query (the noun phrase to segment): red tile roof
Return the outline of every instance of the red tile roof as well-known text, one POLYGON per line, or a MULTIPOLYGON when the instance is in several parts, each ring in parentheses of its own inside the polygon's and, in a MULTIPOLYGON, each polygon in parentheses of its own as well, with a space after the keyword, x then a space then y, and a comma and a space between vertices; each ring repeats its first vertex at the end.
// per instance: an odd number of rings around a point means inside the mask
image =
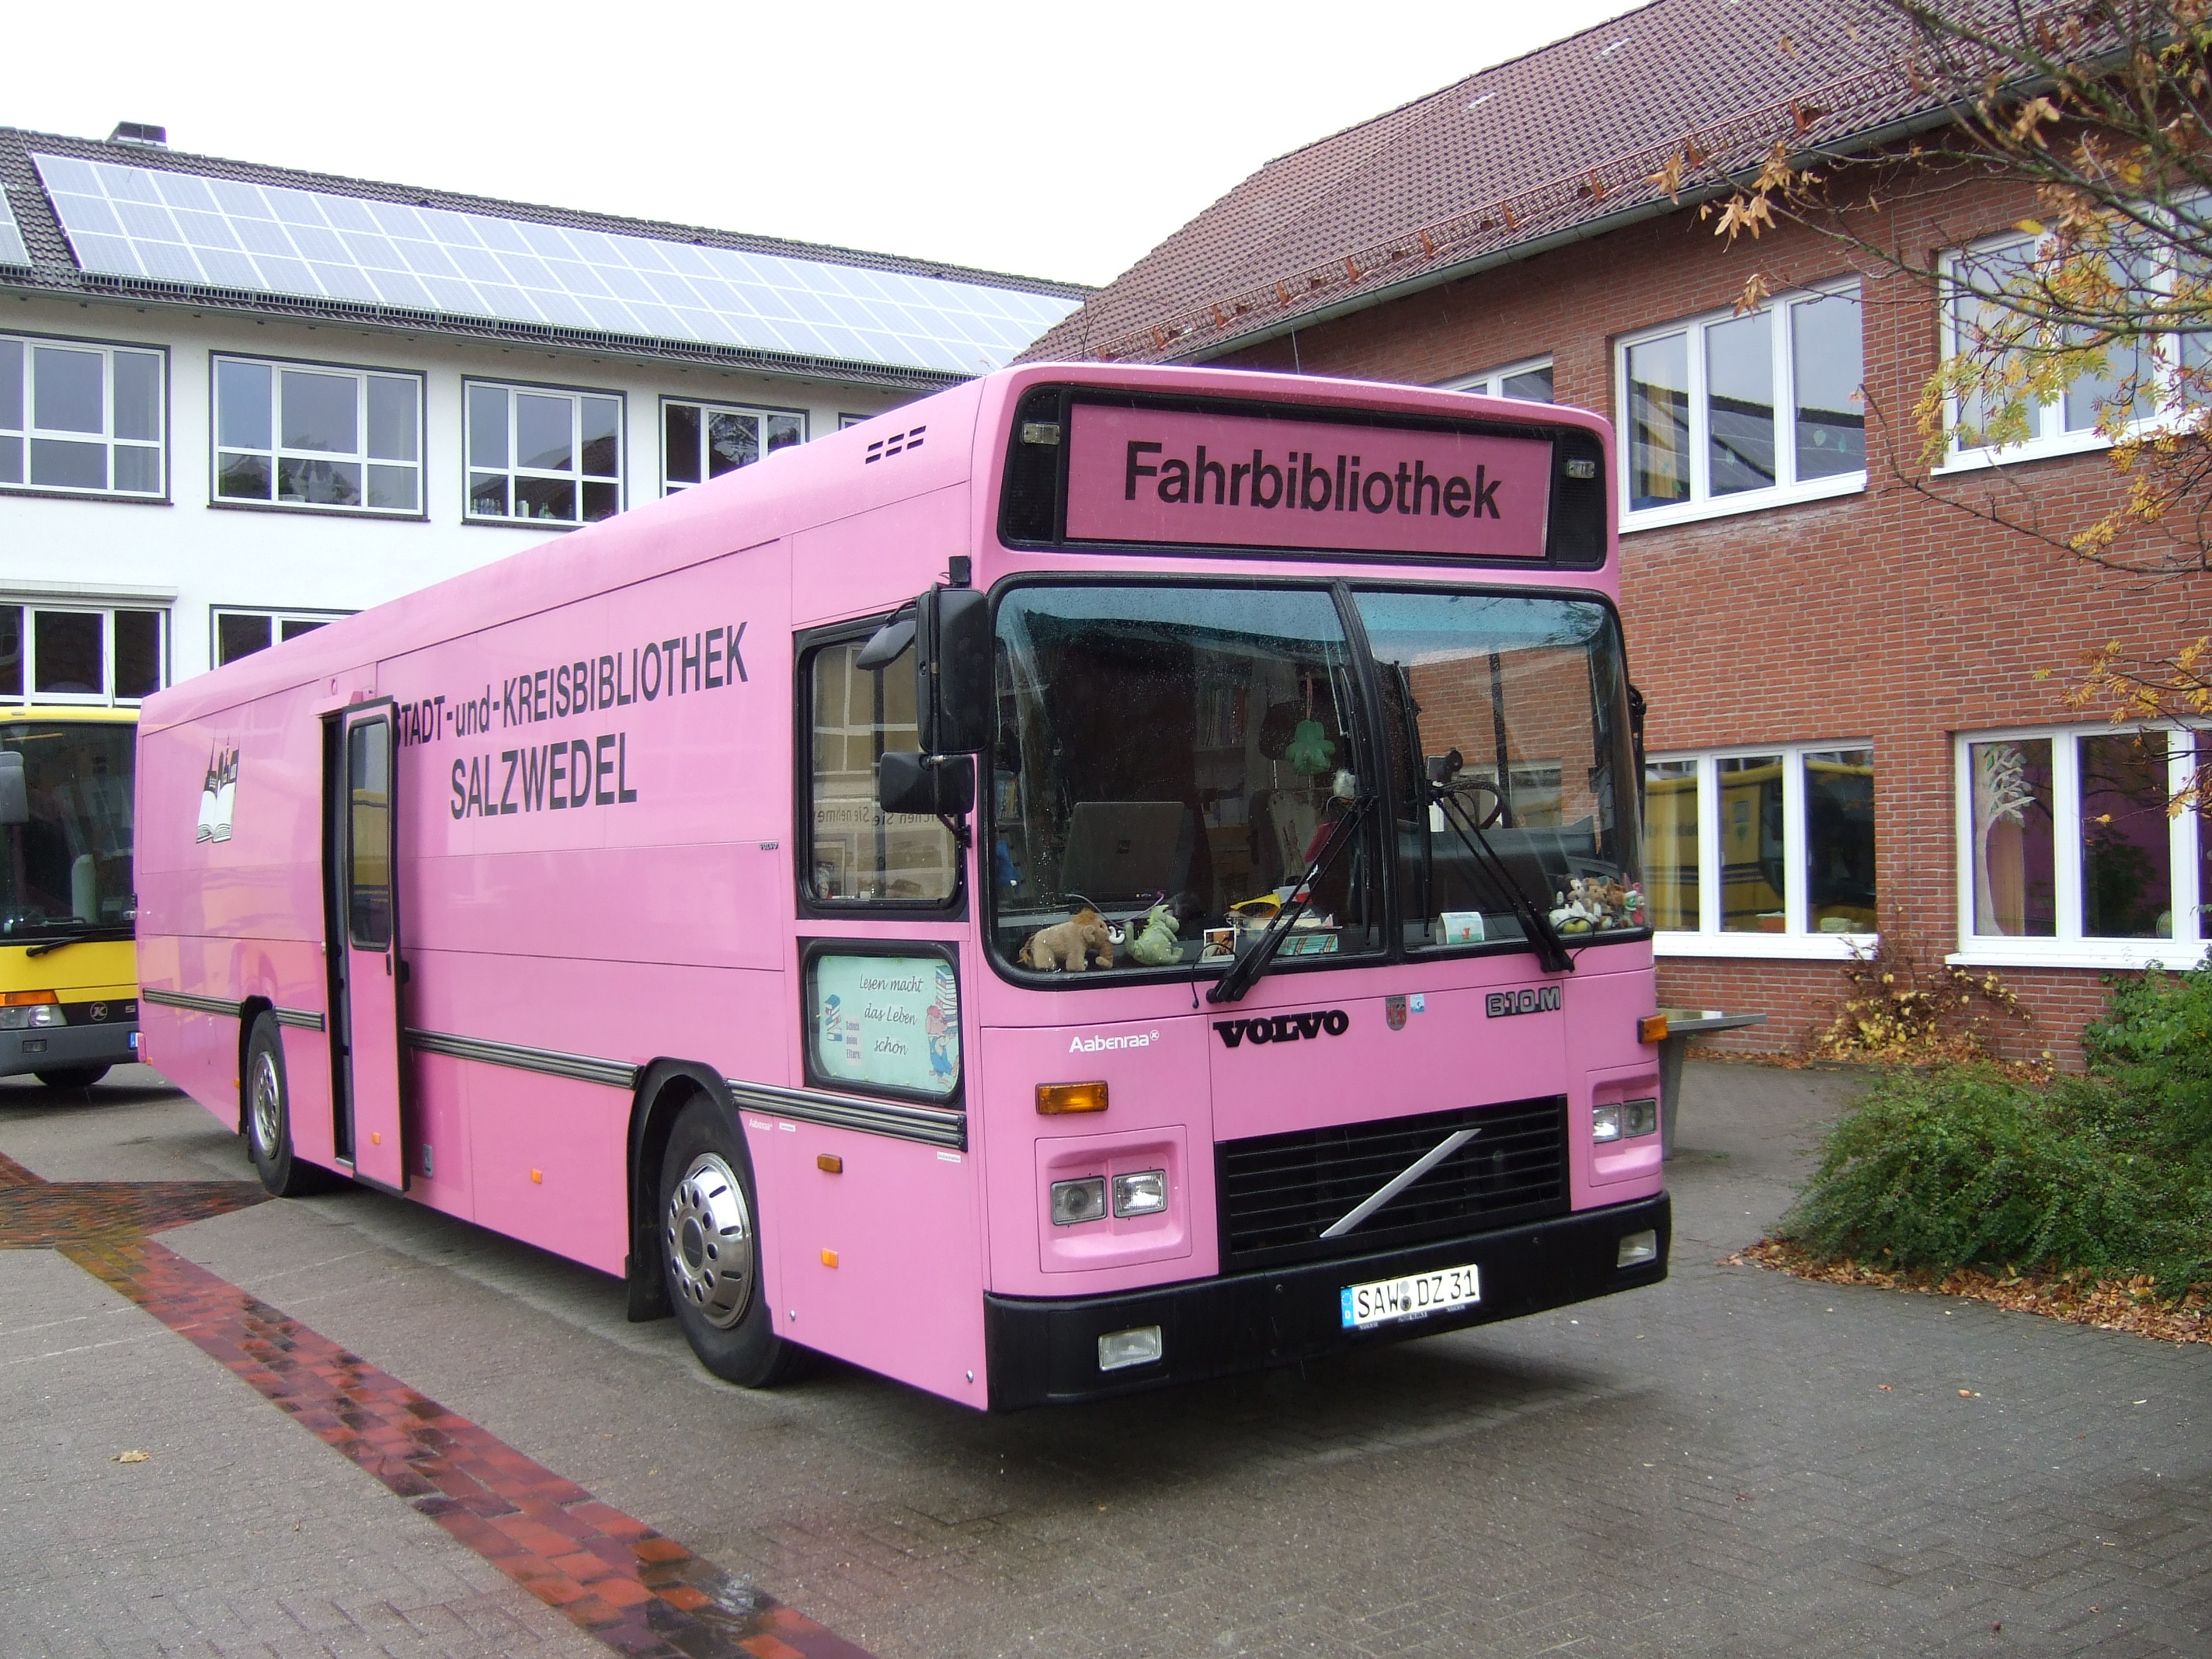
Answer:
POLYGON ((1912 88, 1903 69, 1897 15, 1869 0, 1662 0, 1482 73, 1271 161, 1160 245, 1024 352, 1022 360, 1175 361, 1209 357, 1376 301, 1387 293, 1448 279, 1618 220, 1668 209, 1668 191, 1652 179, 1689 144, 1709 167, 1755 167, 1778 141, 1796 150, 1861 144, 1933 115, 1933 97, 1912 88))

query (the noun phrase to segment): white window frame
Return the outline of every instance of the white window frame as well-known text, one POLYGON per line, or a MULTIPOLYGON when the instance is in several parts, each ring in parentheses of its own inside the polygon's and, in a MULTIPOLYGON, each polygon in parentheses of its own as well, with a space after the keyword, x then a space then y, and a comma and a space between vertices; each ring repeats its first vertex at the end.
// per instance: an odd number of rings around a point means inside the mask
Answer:
POLYGON ((115 690, 117 661, 115 619, 117 611, 148 612, 156 617, 156 690, 173 683, 173 618, 167 602, 118 600, 112 603, 76 598, 50 598, 32 594, 0 593, 0 605, 23 611, 21 660, 22 693, 0 692, 0 707, 137 707, 143 697, 118 695, 115 690), (95 693, 42 692, 37 690, 35 613, 42 611, 97 616, 101 619, 102 690, 95 693))
MULTIPOLYGON (((1867 953, 1879 944, 1880 933, 1808 932, 1807 823, 1804 757, 1842 750, 1876 749, 1869 738, 1842 738, 1814 742, 1757 744, 1703 750, 1653 750, 1646 763, 1692 763, 1696 768, 1698 807, 1699 925, 1697 930, 1654 930, 1653 948, 1656 956, 1690 957, 1842 960, 1867 953), (1782 757, 1784 865, 1784 931, 1779 933, 1723 932, 1722 842, 1720 762, 1731 758, 1782 757)), ((1877 757, 1876 784, 1878 802, 1881 767, 1877 757)))
POLYGON ((461 433, 463 520, 465 523, 537 528, 574 528, 604 520, 583 517, 584 484, 611 482, 615 485, 617 516, 626 508, 629 459, 627 394, 602 388, 535 383, 465 375, 462 381, 461 433), (570 401, 574 467, 566 471, 526 467, 511 462, 496 466, 477 465, 471 451, 471 398, 478 388, 506 392, 508 456, 513 457, 516 441, 515 400, 516 394, 565 398, 570 401), (498 515, 478 513, 475 507, 473 476, 494 473, 506 477, 510 509, 514 502, 517 480, 533 479, 569 483, 575 487, 577 515, 574 519, 538 518, 509 513, 498 515), (617 454, 612 476, 583 471, 581 404, 587 398, 611 400, 617 406, 615 428, 617 454))
POLYGON ((13 438, 21 445, 21 481, 0 483, 0 492, 166 504, 169 498, 170 373, 167 348, 132 342, 103 341, 9 331, 0 333, 0 338, 20 344, 22 356, 21 426, 0 428, 0 438, 13 438), (102 356, 102 432, 98 434, 36 427, 33 356, 39 348, 89 352, 102 356), (150 440, 118 438, 115 433, 115 356, 119 352, 152 358, 157 365, 156 437, 150 440), (96 489, 32 481, 32 443, 37 440, 104 446, 108 485, 96 489), (114 488, 115 453, 118 447, 151 453, 156 459, 158 484, 153 490, 128 490, 114 488))
MULTIPOLYGON (((2098 424, 2076 431, 2066 430, 2063 392, 2059 397, 2038 402, 2032 415, 2033 435, 2025 441, 1998 446, 1963 446, 1959 434, 1963 423, 1960 398, 1947 398, 1944 411, 1947 446, 1943 463, 1933 469, 1934 477, 1970 471, 2021 462, 2107 450, 2116 440, 2098 424)), ((1980 239, 1944 253, 1938 261, 1940 347, 1944 363, 1956 360, 1962 349, 1957 307, 1961 299, 1973 304, 1972 295, 1956 285, 1955 273, 1962 258, 2029 245, 2038 240, 2027 233, 2010 232, 1980 239)), ((2131 436, 2159 428, 2173 386, 2171 364, 2178 358, 2179 337, 2161 337, 2168 368, 2158 373, 2153 380, 2151 412, 2121 424, 2120 435, 2131 436)))
POLYGON ((245 353, 210 352, 209 382, 210 418, 209 502, 220 507, 419 520, 428 517, 424 456, 426 376, 418 371, 270 357, 245 353), (356 382, 356 449, 349 453, 289 448, 282 443, 282 374, 288 370, 353 379, 356 382), (222 443, 222 364, 234 362, 268 369, 270 373, 270 447, 260 451, 222 443), (368 454, 368 385, 372 377, 410 382, 415 391, 415 459, 410 462, 368 454), (276 490, 278 464, 286 459, 356 465, 362 469, 362 500, 353 504, 286 501, 276 490), (220 491, 222 459, 226 454, 250 455, 267 461, 272 493, 265 498, 225 495, 220 491), (379 507, 368 504, 368 468, 407 466, 414 471, 416 505, 410 508, 379 507))
MULTIPOLYGON (((1437 389, 1460 391, 1500 398, 1508 396, 1502 389, 1504 380, 1514 376, 1540 370, 1555 370, 1554 359, 1547 355, 1507 364, 1485 372, 1453 378, 1439 383, 1437 389)), ((1556 403, 1556 374, 1553 398, 1546 401, 1556 403)))
MULTIPOLYGON (((2142 939, 2089 938, 2082 934, 2079 740, 2087 736, 2125 736, 2153 729, 2168 732, 2168 797, 2187 787, 2197 756, 2187 727, 2160 724, 2119 726, 2101 724, 2008 728, 1956 733, 1953 742, 1959 950, 1946 961, 1962 967, 2067 967, 2127 970, 2160 965, 2178 969, 2202 964, 2212 921, 2201 915, 2197 816, 2186 811, 2169 819, 2172 938, 2142 939), (1974 847, 1970 745, 1988 742, 2051 741, 2056 933, 2048 939, 1979 935, 1973 932, 1974 847)), ((2196 743, 2212 744, 2212 738, 2199 732, 2196 743)))
MULTIPOLYGON (((659 404, 658 441, 660 457, 660 489, 664 497, 713 480, 709 475, 695 481, 677 481, 669 477, 668 412, 672 404, 696 410, 701 419, 702 472, 707 472, 704 453, 706 416, 717 413, 750 416, 762 422, 762 449, 753 465, 783 448, 796 447, 789 442, 771 450, 767 444, 767 422, 776 416, 796 420, 799 431, 795 445, 804 446, 811 438, 809 413, 806 410, 741 404, 663 393, 659 404)), ((840 420, 852 423, 846 416, 840 420)))
POLYGON ((1621 534, 1863 493, 1869 476, 1864 470, 1802 482, 1796 480, 1796 376, 1789 315, 1796 306, 1846 294, 1860 302, 1863 374, 1864 361, 1864 302, 1856 277, 1816 284, 1774 296, 1755 313, 1771 319, 1771 361, 1775 364, 1776 483, 1769 488, 1715 497, 1710 494, 1710 417, 1704 337, 1706 329, 1740 319, 1733 310, 1719 310, 1619 336, 1613 343, 1615 404, 1620 423, 1618 496, 1621 534), (1691 495, 1684 501, 1641 508, 1633 508, 1629 356, 1632 348, 1675 335, 1686 335, 1688 377, 1691 495))
POLYGON ((271 637, 269 648, 284 641, 282 630, 285 623, 305 623, 320 626, 356 613, 349 610, 276 609, 263 606, 222 605, 209 607, 209 665, 211 668, 223 665, 221 645, 221 621, 226 617, 248 617, 269 622, 271 637))

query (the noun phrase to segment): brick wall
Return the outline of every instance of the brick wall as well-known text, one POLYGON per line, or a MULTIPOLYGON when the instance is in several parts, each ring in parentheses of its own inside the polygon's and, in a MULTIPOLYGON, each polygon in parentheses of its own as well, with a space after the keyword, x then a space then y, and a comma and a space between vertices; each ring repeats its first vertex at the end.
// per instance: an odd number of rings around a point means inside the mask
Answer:
MULTIPOLYGON (((1627 228, 1342 318, 1225 360, 1249 366, 1427 383, 1549 353, 1559 400, 1613 414, 1613 342, 1619 335, 1731 305, 1754 268, 1779 289, 1859 272, 1863 285, 1869 479, 1863 494, 1623 537, 1623 605, 1635 678, 1650 700, 1653 750, 1870 738, 1875 747, 1878 881, 1882 932, 1932 966, 1957 945, 1958 908, 1953 734, 1962 730, 2061 721, 2064 678, 2090 648, 2108 640, 2152 648, 2203 631, 2212 583, 2143 584, 2092 570, 2066 554, 1978 522, 1911 486, 1928 478, 1911 412, 1940 349, 1936 307, 1928 289, 1795 226, 1730 249, 1689 212, 1627 228)), ((1665 957, 1659 970, 1663 1000, 1768 1012, 1768 1025, 1728 1040, 1740 1048, 1800 1048, 1831 1018, 1844 991, 1837 964, 1665 957)), ((1918 257, 2004 228, 2027 210, 2026 198, 2005 188, 1956 186, 1899 200, 1867 234, 1918 257)), ((2078 1058, 2074 1035, 2102 1003, 2103 984, 2094 970, 2030 969, 2000 974, 2033 1009, 2036 1030, 2014 1036, 2014 1049, 2078 1058)), ((2118 494, 2109 458, 2093 453, 2007 470, 2059 526, 2081 525, 2118 494)), ((1987 474, 1965 474, 1935 487, 1971 501, 1997 488, 1987 474)))

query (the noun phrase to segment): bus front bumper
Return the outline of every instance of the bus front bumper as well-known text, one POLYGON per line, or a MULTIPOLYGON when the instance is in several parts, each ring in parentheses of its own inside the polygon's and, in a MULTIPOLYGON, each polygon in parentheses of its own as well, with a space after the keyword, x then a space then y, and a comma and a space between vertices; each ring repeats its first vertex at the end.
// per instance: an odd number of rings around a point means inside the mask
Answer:
POLYGON ((137 1063, 137 1024, 133 1021, 54 1026, 0 1032, 0 1078, 88 1066, 137 1063))
POLYGON ((1659 1282, 1667 1276, 1671 1231, 1671 1200, 1663 1193, 1648 1200, 1571 1214, 1524 1226, 1391 1250, 1094 1298, 1037 1299, 985 1295, 990 1409, 1001 1410, 1090 1400, 1303 1360, 1534 1313, 1659 1282), (1364 1328, 1344 1325, 1345 1288, 1469 1266, 1480 1267, 1480 1301, 1467 1307, 1364 1328), (1149 1363, 1102 1371, 1100 1338, 1147 1327, 1159 1328, 1161 1358, 1149 1363), (1645 1231, 1656 1234, 1652 1259, 1625 1268, 1618 1265, 1624 1240, 1645 1231))

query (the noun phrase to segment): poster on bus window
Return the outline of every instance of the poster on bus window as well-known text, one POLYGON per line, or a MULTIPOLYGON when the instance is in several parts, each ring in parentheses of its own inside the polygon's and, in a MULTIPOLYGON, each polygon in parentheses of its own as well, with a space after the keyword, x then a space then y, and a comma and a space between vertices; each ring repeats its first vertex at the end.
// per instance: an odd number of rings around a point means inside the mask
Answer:
POLYGON ((952 964, 936 956, 823 953, 813 959, 813 1068, 822 1079, 945 1097, 952 1092, 959 1075, 960 1044, 957 983, 952 964))

